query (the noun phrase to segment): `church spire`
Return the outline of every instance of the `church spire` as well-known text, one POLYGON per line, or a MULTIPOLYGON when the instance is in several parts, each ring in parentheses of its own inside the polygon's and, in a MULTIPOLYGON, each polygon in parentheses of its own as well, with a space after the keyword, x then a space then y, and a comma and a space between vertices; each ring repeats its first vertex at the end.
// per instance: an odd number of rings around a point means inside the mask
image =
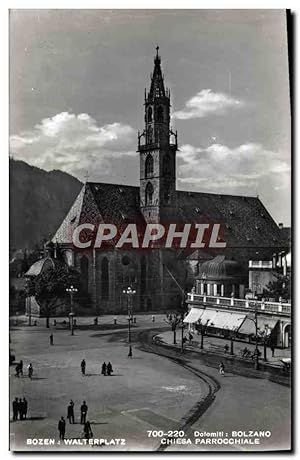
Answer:
POLYGON ((159 49, 159 45, 156 48, 156 55, 154 59, 154 69, 153 74, 151 78, 151 83, 150 90, 148 94, 148 100, 153 100, 156 98, 161 97, 165 97, 166 93, 165 90, 163 77, 161 67, 161 58, 158 53, 159 49))
POLYGON ((165 89, 161 67, 161 59, 159 55, 159 48, 157 45, 154 60, 154 70, 151 76, 151 84, 150 89, 145 95, 144 107, 145 113, 144 115, 145 125, 143 132, 138 134, 138 150, 140 153, 140 207, 147 222, 155 222, 173 217, 173 212, 176 207, 176 165, 177 133, 173 132, 170 126, 170 95, 169 91, 165 89))

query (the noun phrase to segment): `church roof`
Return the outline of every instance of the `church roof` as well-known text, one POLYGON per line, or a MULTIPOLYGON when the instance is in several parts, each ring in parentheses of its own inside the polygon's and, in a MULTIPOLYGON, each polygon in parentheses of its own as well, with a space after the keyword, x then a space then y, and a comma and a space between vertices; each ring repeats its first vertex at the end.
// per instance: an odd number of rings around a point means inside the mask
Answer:
MULTIPOLYGON (((256 197, 195 192, 177 191, 177 212, 174 218, 177 223, 194 223, 198 222, 209 223, 219 223, 225 226, 223 239, 227 242, 227 247, 235 248, 252 248, 256 247, 273 248, 285 247, 286 243, 282 238, 280 230, 260 200, 256 197)), ((102 222, 118 225, 133 222, 140 222, 145 223, 140 208, 139 187, 124 185, 88 182, 83 187, 66 217, 54 236, 52 240, 61 243, 72 243, 72 235, 74 230, 79 224, 88 222, 96 225, 102 222)))

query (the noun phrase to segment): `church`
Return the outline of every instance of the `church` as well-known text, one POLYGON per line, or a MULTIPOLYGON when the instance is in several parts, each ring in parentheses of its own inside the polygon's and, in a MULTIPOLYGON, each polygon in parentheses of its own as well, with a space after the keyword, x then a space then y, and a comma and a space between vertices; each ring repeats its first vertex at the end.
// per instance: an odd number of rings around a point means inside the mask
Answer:
POLYGON ((157 46, 149 91, 145 90, 144 103, 144 130, 138 133, 138 150, 140 166, 140 187, 126 185, 89 182, 85 183, 71 208, 52 239, 66 263, 80 272, 83 289, 89 294, 90 305, 95 313, 125 312, 127 303, 122 292, 130 286, 136 293, 133 300, 134 311, 142 311, 165 310, 179 307, 183 304, 185 293, 194 285, 194 279, 199 273, 201 264, 218 256, 238 262, 242 270, 241 277, 246 289, 249 260, 267 260, 287 246, 280 230, 258 197, 254 197, 183 191, 176 189, 176 153, 178 149, 178 141, 177 132, 173 130, 170 124, 170 91, 165 85, 157 46), (79 225, 88 223, 92 224, 109 223, 120 227, 130 223, 145 225, 152 223, 172 223, 176 224, 217 223, 222 225, 221 241, 226 241, 226 248, 193 249, 189 248, 166 248, 154 247, 148 250, 138 249, 119 249, 113 243, 108 247, 99 249, 93 248, 79 249, 74 246, 72 238, 73 232, 79 225))

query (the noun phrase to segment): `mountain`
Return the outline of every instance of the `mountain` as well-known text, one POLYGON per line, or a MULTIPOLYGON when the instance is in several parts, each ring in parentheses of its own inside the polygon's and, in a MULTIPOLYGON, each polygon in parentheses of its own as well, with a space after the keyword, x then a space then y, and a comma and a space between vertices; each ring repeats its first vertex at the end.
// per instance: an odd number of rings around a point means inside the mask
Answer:
POLYGON ((57 229, 65 216, 82 187, 82 183, 74 177, 64 172, 58 170, 54 170, 49 172, 30 165, 22 161, 10 159, 10 231, 10 249, 26 248, 31 249, 36 245, 40 245, 43 239, 49 239, 57 229))

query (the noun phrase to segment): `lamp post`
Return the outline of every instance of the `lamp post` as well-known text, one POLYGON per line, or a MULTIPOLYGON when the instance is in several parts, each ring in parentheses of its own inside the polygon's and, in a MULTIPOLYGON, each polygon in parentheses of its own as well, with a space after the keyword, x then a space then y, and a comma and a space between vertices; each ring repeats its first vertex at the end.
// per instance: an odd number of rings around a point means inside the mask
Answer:
POLYGON ((208 319, 205 324, 202 324, 200 319, 199 325, 200 325, 201 338, 200 349, 203 349, 204 348, 203 344, 204 346, 204 335, 206 331, 208 324, 210 320, 211 319, 208 319))
POLYGON ((264 352, 264 361, 267 362, 267 342, 269 338, 269 325, 267 324, 265 324, 265 329, 263 335, 264 352))
POLYGON ((136 293, 135 289, 134 291, 130 286, 128 288, 123 290, 123 294, 127 296, 128 317, 128 342, 130 345, 131 341, 131 323, 132 319, 133 303, 133 298, 136 293))
POLYGON ((258 345, 258 330, 257 311, 257 304, 255 308, 254 318, 247 316, 248 319, 254 323, 255 327, 255 369, 258 370, 259 368, 259 364, 258 345))
POLYGON ((73 295, 78 292, 78 291, 79 290, 72 285, 68 288, 66 288, 66 292, 70 294, 70 310, 71 310, 69 314, 70 321, 71 335, 74 335, 74 321, 73 302, 73 295))
POLYGON ((182 311, 181 320, 181 353, 185 352, 184 351, 184 331, 185 327, 184 320, 184 314, 182 311))

